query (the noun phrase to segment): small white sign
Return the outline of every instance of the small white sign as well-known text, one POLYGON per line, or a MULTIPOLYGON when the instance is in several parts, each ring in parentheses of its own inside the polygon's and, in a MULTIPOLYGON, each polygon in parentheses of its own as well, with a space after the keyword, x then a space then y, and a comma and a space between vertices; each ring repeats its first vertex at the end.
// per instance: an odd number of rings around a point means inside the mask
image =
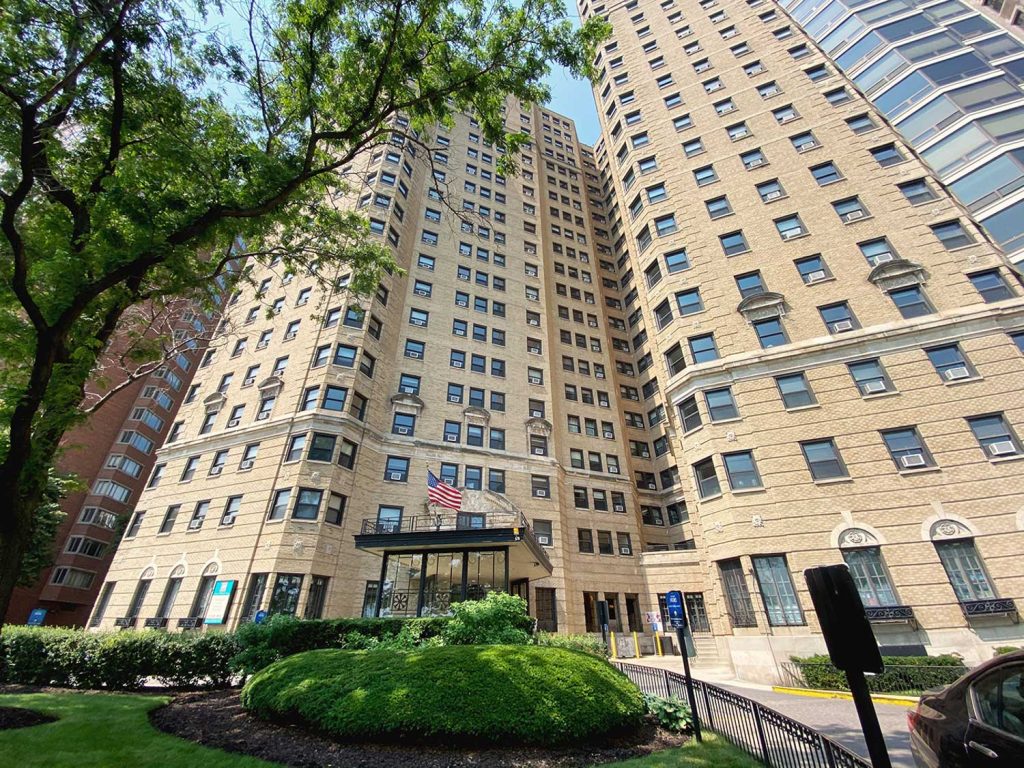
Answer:
POLYGON ((218 625, 224 623, 233 593, 237 582, 233 580, 217 580, 215 584, 207 609, 203 624, 212 625, 218 625))

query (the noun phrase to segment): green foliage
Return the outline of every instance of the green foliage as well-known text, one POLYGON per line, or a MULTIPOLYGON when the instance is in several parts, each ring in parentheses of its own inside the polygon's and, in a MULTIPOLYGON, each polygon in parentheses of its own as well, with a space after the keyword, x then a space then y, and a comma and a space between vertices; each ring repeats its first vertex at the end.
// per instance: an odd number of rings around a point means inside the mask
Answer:
POLYGON ((446 645, 487 645, 492 644, 517 645, 529 643, 534 621, 528 614, 527 604, 521 597, 501 592, 490 592, 483 600, 459 602, 452 605, 453 615, 441 631, 441 640, 446 645))
POLYGON ((579 651, 531 646, 471 645, 426 648, 410 652, 321 650, 289 656, 254 675, 242 691, 242 704, 260 717, 303 725, 335 737, 354 740, 383 740, 397 738, 464 743, 557 744, 577 742, 638 726, 646 710, 641 692, 623 675, 604 661, 579 651))
POLYGON ((763 768, 763 764, 724 738, 704 730, 703 741, 689 740, 682 747, 655 752, 645 757, 620 762, 603 764, 601 768, 763 768))
POLYGON ((554 633, 538 632, 535 638, 537 645, 541 646, 565 648, 582 651, 606 659, 609 655, 608 648, 600 638, 588 634, 572 635, 554 633))
POLYGON ((0 682, 32 685, 123 690, 138 689, 147 678, 157 678, 169 686, 182 687, 221 686, 230 681, 229 661, 239 650, 234 636, 221 633, 190 633, 168 634, 156 631, 129 631, 113 633, 93 633, 61 628, 8 626, 0 638, 0 682))
POLYGON ((60 474, 51 468, 49 472, 47 485, 44 492, 43 500, 33 517, 29 544, 23 555, 18 580, 18 586, 29 587, 36 582, 42 570, 51 566, 54 560, 54 540, 58 529, 66 517, 60 506, 60 501, 70 493, 81 488, 80 483, 72 476, 60 474))
POLYGON ((684 701, 676 697, 667 698, 651 695, 645 695, 645 702, 649 713, 654 716, 662 727, 675 732, 689 732, 694 724, 690 708, 684 701))
POLYGON ((994 649, 994 657, 996 657, 1016 652, 1023 650, 1021 647, 1013 646, 999 646, 994 649))
POLYGON ((261 624, 244 624, 235 633, 239 650, 231 661, 231 669, 243 675, 251 674, 284 657, 304 651, 331 648, 348 648, 362 650, 380 647, 399 649, 409 649, 435 640, 449 619, 439 617, 411 619, 389 618, 369 618, 314 620, 301 620, 288 616, 278 615, 261 624))
MULTIPOLYGON (((954 653, 936 656, 882 656, 886 670, 880 675, 867 676, 867 683, 870 691, 880 693, 917 692, 949 684, 954 681, 967 671, 962 658, 954 653)), ((817 655, 803 658, 790 657, 799 668, 804 681, 809 688, 828 690, 848 690, 849 686, 844 673, 833 666, 827 655, 817 655)))

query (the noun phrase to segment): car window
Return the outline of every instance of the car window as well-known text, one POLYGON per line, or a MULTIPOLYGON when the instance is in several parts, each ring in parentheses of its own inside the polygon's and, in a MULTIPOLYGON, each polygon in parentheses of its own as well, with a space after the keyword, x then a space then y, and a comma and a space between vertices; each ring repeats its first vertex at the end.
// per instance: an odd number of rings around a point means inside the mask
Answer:
POLYGON ((993 672, 981 679, 972 686, 975 717, 984 724, 1024 739, 1024 666, 1012 665, 993 672))

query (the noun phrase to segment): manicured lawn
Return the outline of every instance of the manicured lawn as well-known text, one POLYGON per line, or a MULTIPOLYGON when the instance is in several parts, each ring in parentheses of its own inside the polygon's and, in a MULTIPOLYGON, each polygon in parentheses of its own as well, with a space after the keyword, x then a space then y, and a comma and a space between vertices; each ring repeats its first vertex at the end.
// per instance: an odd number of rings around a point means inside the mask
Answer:
POLYGON ((120 694, 99 694, 77 693, 41 694, 0 695, 0 706, 21 706, 59 717, 58 721, 28 728, 0 731, 0 763, 21 768, 109 768, 116 766, 132 768, 279 768, 274 764, 205 747, 157 731, 148 723, 147 712, 167 702, 167 697, 120 694))
MULTIPOLYGON (((156 731, 148 721, 147 712, 165 703, 166 697, 123 694, 46 693, 42 694, 0 695, 0 706, 21 706, 61 718, 56 722, 16 730, 0 731, 0 752, 3 764, 25 768, 108 768, 115 766, 132 768, 282 768, 276 764, 205 747, 156 731)), ((644 758, 606 765, 601 768, 758 768, 761 764, 719 737, 707 733, 703 744, 692 743, 644 758)))
POLYGON ((605 765, 600 768, 760 768, 762 764, 731 744, 723 738, 705 732, 703 744, 691 741, 682 747, 665 751, 646 757, 605 765))

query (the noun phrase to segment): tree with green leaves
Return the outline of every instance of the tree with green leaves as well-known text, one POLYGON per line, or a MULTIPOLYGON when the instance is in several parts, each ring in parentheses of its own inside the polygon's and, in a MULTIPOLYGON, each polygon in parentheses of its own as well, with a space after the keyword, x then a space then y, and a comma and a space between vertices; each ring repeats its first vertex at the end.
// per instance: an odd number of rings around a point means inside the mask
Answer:
POLYGON ((396 130, 412 141, 461 111, 475 115, 485 139, 504 151, 501 171, 512 173, 517 150, 530 138, 506 129, 503 109, 507 96, 541 104, 549 96, 542 81, 552 62, 589 77, 595 46, 608 32, 607 23, 594 19, 577 28, 566 17, 562 0, 252 0, 234 9, 246 33, 231 40, 207 13, 205 0, 6 0, 0 11, 0 420, 8 427, 0 441, 0 617, 6 611, 64 433, 83 418, 82 398, 100 357, 123 327, 130 307, 188 297, 212 308, 226 280, 237 279, 240 250, 254 260, 280 255, 291 270, 347 264, 355 291, 369 294, 393 263, 387 251, 373 241, 362 217, 335 204, 346 188, 346 166, 363 152, 392 140, 396 130))

